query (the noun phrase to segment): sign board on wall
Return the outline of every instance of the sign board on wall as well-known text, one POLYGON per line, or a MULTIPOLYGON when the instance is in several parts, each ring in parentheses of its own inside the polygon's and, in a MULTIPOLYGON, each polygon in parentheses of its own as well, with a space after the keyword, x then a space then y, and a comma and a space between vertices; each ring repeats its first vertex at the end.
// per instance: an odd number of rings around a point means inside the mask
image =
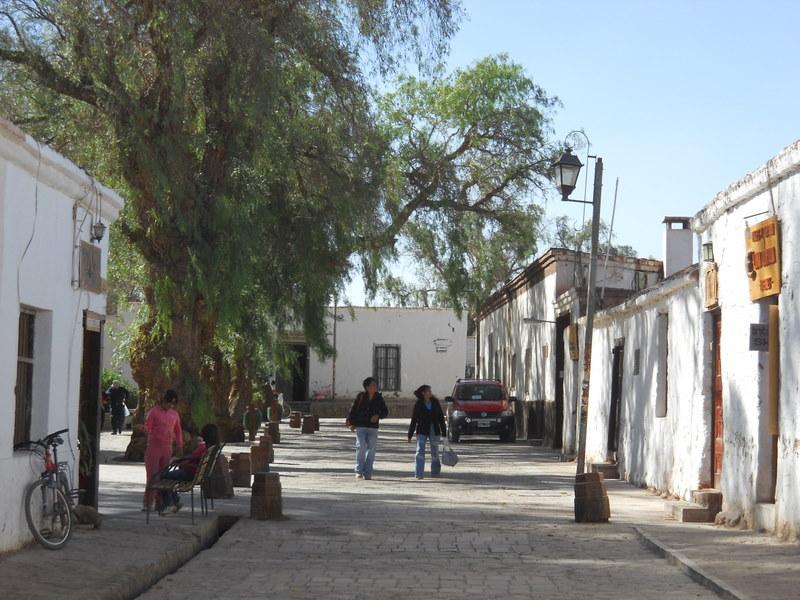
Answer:
POLYGON ((707 263, 705 269, 704 278, 705 282, 704 289, 704 307, 708 309, 716 307, 718 304, 718 291, 719 287, 718 282, 718 267, 716 263, 707 263))
POLYGON ((578 333, 577 328, 577 324, 571 324, 568 328, 568 341, 569 355, 571 360, 577 361, 579 357, 578 344, 578 338, 577 340, 578 333))
POLYGON ((750 324, 750 345, 749 347, 750 351, 769 351, 769 324, 750 324))
POLYGON ((746 229, 746 264, 751 301, 779 294, 781 287, 781 266, 779 224, 777 217, 771 217, 753 226, 746 229))
POLYGON ((79 276, 80 288, 91 292, 98 293, 102 293, 101 262, 101 252, 100 248, 82 240, 80 248, 79 263, 79 276))

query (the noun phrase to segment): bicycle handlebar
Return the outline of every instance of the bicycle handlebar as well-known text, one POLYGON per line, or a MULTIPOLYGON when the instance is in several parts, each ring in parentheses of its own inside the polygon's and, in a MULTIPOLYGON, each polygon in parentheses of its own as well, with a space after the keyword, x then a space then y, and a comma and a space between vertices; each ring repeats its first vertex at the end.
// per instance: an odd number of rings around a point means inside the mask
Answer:
POLYGON ((68 428, 67 428, 48 434, 44 439, 43 437, 43 441, 45 441, 60 435, 69 431, 68 428))
POLYGON ((59 430, 49 434, 40 440, 28 440, 14 444, 13 449, 16 450, 22 450, 32 446, 40 446, 46 449, 48 445, 57 445, 63 443, 63 440, 60 440, 59 436, 64 433, 68 433, 68 428, 59 430))

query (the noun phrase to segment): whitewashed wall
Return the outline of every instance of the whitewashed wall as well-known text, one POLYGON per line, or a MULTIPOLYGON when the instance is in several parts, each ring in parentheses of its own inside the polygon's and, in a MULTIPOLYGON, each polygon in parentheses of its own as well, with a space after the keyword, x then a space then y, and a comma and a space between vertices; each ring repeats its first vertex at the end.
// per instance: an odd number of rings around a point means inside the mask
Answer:
POLYGON ((612 351, 620 339, 624 341, 622 395, 621 393, 617 460, 621 476, 633 483, 655 488, 688 498, 691 492, 710 476, 710 396, 705 367, 709 360, 696 269, 688 269, 621 305, 597 314, 593 336, 586 455, 587 464, 606 462, 613 367, 612 351), (666 416, 656 417, 656 404, 663 361, 659 336, 659 314, 668 318, 666 416), (634 361, 636 349, 640 358, 639 373, 635 374, 634 361))
MULTIPOLYGON (((400 345, 401 389, 397 392, 382 392, 386 398, 412 399, 415 388, 424 383, 432 386, 434 394, 442 398, 450 393, 457 378, 463 377, 467 360, 466 315, 462 321, 450 309, 394 308, 372 308, 354 307, 352 317, 349 309, 340 307, 337 312, 343 318, 337 322, 336 398, 351 399, 362 390, 362 380, 373 374, 373 345, 400 345), (437 352, 434 340, 446 351, 437 352)), ((311 396, 329 397, 332 384, 332 360, 323 360, 313 351, 309 361, 309 392, 311 396)), ((329 318, 328 329, 332 333, 333 321, 329 318)))
POLYGON ((555 339, 555 325, 551 323, 525 322, 524 318, 532 318, 544 321, 555 321, 553 302, 556 296, 557 273, 554 271, 503 306, 486 316, 481 322, 480 339, 481 377, 497 376, 505 383, 510 392, 514 392, 520 401, 529 402, 554 398, 555 339), (490 335, 492 340, 492 352, 499 352, 500 374, 494 373, 488 362, 496 360, 490 354, 490 335), (531 349, 531 371, 527 387, 525 385, 525 357, 527 348, 531 349), (510 358, 515 358, 514 377, 511 376, 510 358), (547 345, 547 356, 543 354, 547 345))
MULTIPOLYGON (((92 194, 92 182, 84 172, 46 146, 41 146, 7 121, 0 119, 0 330, 2 334, 0 346, 0 482, 0 552, 18 548, 30 539, 22 508, 23 489, 37 475, 29 454, 13 451, 18 325, 20 306, 36 309, 33 398, 31 437, 36 438, 67 426, 70 431, 70 445, 63 448, 63 458, 75 463, 70 453, 77 458, 78 410, 83 337, 82 317, 85 309, 104 314, 106 296, 75 289, 73 281, 77 276, 73 262, 73 247, 76 241, 89 239, 90 218, 84 221, 92 194), (78 219, 73 221, 73 206, 78 219)), ((107 188, 96 186, 102 197, 102 219, 108 225, 115 219, 123 201, 107 188)), ((102 255, 101 274, 106 277, 108 234, 100 244, 102 255)))
POLYGON ((800 372, 797 359, 797 341, 800 337, 800 312, 797 307, 800 273, 800 140, 788 147, 764 165, 733 184, 714 198, 693 220, 693 228, 704 242, 712 242, 719 269, 719 301, 722 323, 723 414, 725 419, 722 488, 725 510, 742 513, 745 522, 776 531, 787 537, 797 537, 800 530, 800 372), (750 302, 745 271, 745 227, 756 223, 773 214, 781 220, 782 252, 782 287, 780 295, 780 376, 779 429, 776 496, 774 505, 763 522, 757 522, 757 508, 773 504, 764 501, 769 487, 771 450, 766 424, 768 353, 749 351, 749 323, 767 323, 769 300, 750 302))
MULTIPOLYGON (((490 335, 494 351, 499 351, 501 370, 499 376, 522 403, 545 403, 545 412, 555 414, 553 409, 556 393, 556 345, 564 342, 557 338, 555 321, 558 315, 554 303, 562 293, 574 287, 576 281, 582 284, 588 273, 588 257, 584 256, 583 263, 576 266, 574 252, 561 249, 551 249, 536 261, 550 263, 540 280, 529 283, 527 288, 481 319, 479 346, 481 377, 489 377, 493 372, 490 363, 490 335), (528 347, 531 352, 530 376, 525 386, 525 357, 528 347), (526 317, 550 322, 525 322, 526 317)), ((638 271, 641 285, 653 285, 660 277, 661 262, 653 260, 616 257, 609 260, 607 267, 603 268, 603 260, 599 261, 598 288, 634 289, 638 271)), ((567 454, 574 452, 576 443, 577 409, 582 368, 578 361, 572 361, 565 353, 564 400, 562 422, 562 451, 567 454)), ((578 312, 579 302, 575 301, 567 309, 574 320, 578 312)))

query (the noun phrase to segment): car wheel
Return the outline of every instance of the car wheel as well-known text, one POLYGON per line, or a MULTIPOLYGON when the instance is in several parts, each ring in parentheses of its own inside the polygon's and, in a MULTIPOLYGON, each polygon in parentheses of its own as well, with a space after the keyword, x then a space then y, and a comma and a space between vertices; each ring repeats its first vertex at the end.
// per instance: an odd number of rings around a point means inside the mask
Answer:
POLYGON ((460 435, 456 432, 451 429, 448 433, 449 440, 453 443, 459 443, 460 439, 460 435))

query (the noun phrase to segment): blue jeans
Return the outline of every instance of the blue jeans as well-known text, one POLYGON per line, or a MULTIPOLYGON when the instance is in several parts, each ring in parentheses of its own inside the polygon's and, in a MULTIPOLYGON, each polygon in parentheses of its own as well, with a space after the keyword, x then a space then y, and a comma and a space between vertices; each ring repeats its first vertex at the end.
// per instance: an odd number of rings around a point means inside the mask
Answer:
POLYGON ((441 469, 441 464, 439 458, 439 446, 440 436, 435 434, 435 431, 432 425, 429 435, 417 434, 417 442, 415 462, 415 477, 422 478, 424 474, 426 441, 430 443, 431 457, 431 476, 435 477, 439 476, 441 469))
POLYGON ((371 479, 372 475, 378 436, 378 429, 369 427, 356 427, 356 458, 355 473, 362 475, 367 479, 371 479))

